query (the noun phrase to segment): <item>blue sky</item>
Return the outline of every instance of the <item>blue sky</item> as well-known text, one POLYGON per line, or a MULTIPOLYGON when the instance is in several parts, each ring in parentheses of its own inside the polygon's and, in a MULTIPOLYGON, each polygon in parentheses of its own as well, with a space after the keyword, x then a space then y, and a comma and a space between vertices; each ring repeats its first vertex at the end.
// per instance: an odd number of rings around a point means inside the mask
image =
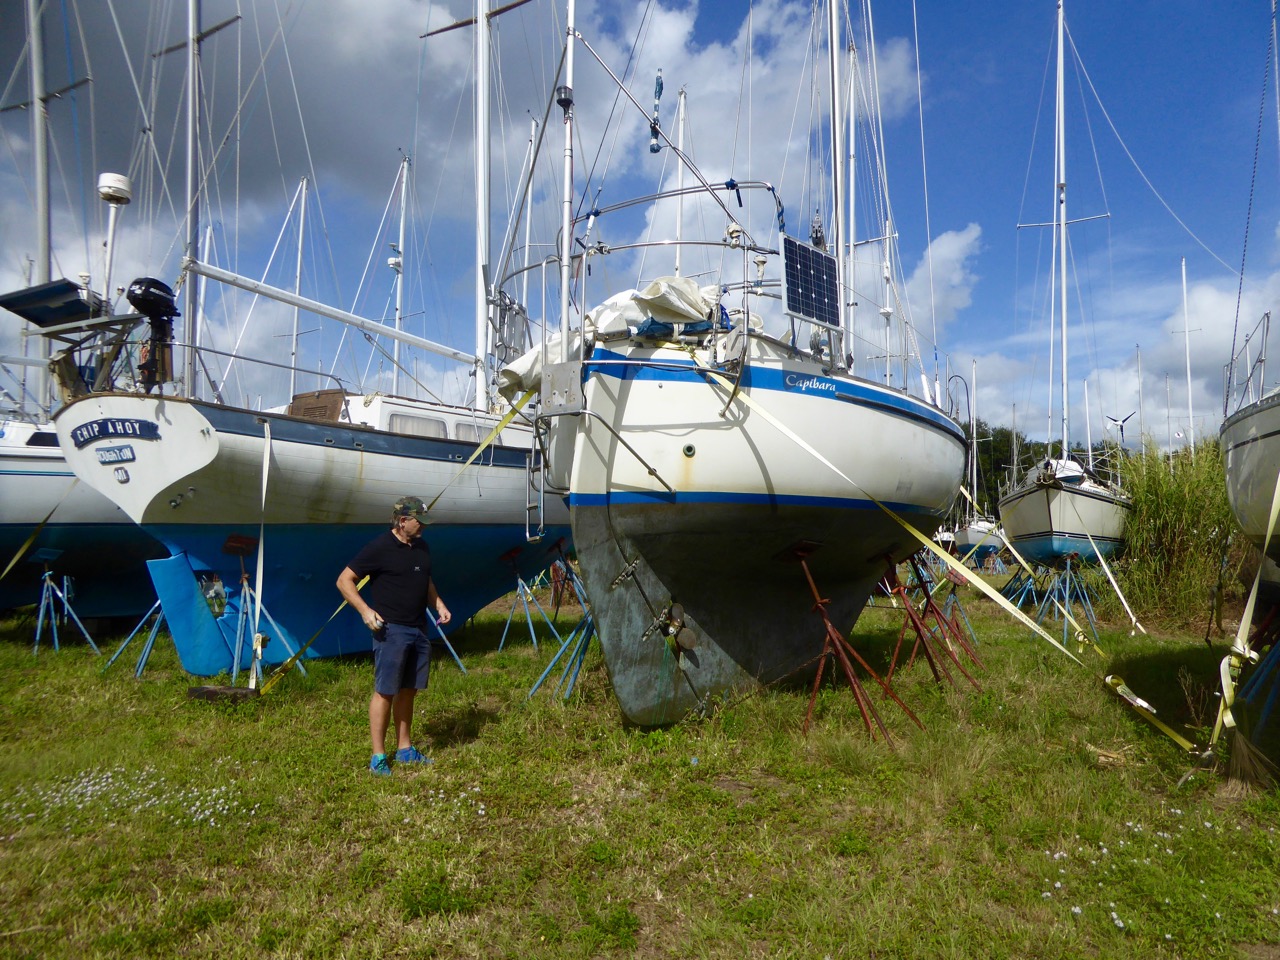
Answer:
MULTIPOLYGON (((1072 253, 1077 266, 1070 362, 1074 437, 1084 440, 1083 381, 1088 377, 1091 437, 1099 439, 1105 418, 1142 410, 1125 429, 1132 442, 1137 420, 1159 445, 1188 427, 1184 330, 1189 328, 1195 430, 1215 433, 1222 411, 1222 369, 1230 354, 1247 210, 1254 203, 1240 313, 1247 330, 1275 300, 1280 201, 1274 76, 1262 102, 1271 11, 1267 3, 1079 3, 1067 6, 1069 34, 1094 90, 1069 66, 1068 203, 1071 217, 1109 216, 1072 227, 1072 253), (1180 261, 1186 257, 1189 323, 1183 319, 1180 261), (1262 138, 1253 170, 1261 106, 1262 138)), ((468 2, 309 0, 278 14, 253 7, 205 48, 218 202, 205 217, 216 229, 220 261, 282 285, 292 285, 296 226, 282 226, 300 176, 313 178, 304 292, 374 318, 390 309, 386 208, 402 150, 414 157, 414 218, 409 229, 410 312, 418 334, 471 347, 470 30, 419 40, 419 34, 471 13, 468 2), (275 267, 265 265, 279 234, 275 267)), ((936 327, 944 364, 965 376, 978 359, 978 415, 1023 431, 1042 439, 1047 430, 1047 231, 1017 226, 1052 218, 1052 2, 877 4, 875 26, 891 196, 912 313, 927 339, 936 327), (928 171, 926 227, 921 139, 928 171)), ((55 9, 45 37, 51 89, 87 71, 95 83, 49 108, 55 129, 55 275, 101 274, 102 210, 92 199, 97 172, 133 173, 139 194, 123 222, 114 277, 176 276, 181 162, 170 143, 181 82, 180 59, 148 56, 182 37, 182 11, 117 3, 118 35, 103 1, 76 10, 93 42, 83 44, 55 9), (155 68, 156 113, 144 122, 127 64, 149 97, 155 68), (151 124, 154 150, 138 133, 151 124)), ((808 5, 778 0, 612 6, 582 1, 578 29, 618 69, 634 53, 636 97, 648 105, 657 66, 665 72, 664 118, 670 118, 681 85, 689 95, 692 152, 712 178, 761 176, 778 184, 793 231, 805 224, 818 190, 795 149, 803 123, 808 5), (647 24, 643 46, 632 47, 641 16, 647 24), (749 81, 743 70, 747 36, 752 39, 749 81)), ((499 25, 498 153, 504 160, 494 211, 501 211, 553 66, 561 4, 537 0, 499 25)), ((0 114, 0 288, 21 287, 24 259, 31 256, 30 123, 19 110, 0 114)), ((287 348, 288 311, 260 303, 245 326, 246 299, 208 306, 221 343, 276 357, 287 348)), ((608 188, 673 174, 647 153, 647 130, 637 114, 608 143, 608 188)), ((362 338, 304 319, 308 349, 332 359, 346 378, 380 382, 362 338)), ((4 106, 27 98, 22 6, 12 0, 0 7, 0 64, 6 64, 4 106)), ((579 110, 583 136, 600 138, 611 99, 595 97, 608 86, 580 51, 579 110)), ((468 388, 465 374, 425 356, 414 360, 417 375, 453 400, 468 388)), ((604 297, 632 266, 620 258, 588 281, 604 297)), ((539 174, 539 216, 554 214, 556 182, 550 166, 539 174)), ((264 403, 278 385, 245 379, 236 399, 264 403)), ((601 224, 601 236, 617 244, 644 223, 601 224)), ((234 4, 205 0, 206 25, 234 15, 234 4)), ((0 346, 12 350, 11 328, 5 326, 0 346)))

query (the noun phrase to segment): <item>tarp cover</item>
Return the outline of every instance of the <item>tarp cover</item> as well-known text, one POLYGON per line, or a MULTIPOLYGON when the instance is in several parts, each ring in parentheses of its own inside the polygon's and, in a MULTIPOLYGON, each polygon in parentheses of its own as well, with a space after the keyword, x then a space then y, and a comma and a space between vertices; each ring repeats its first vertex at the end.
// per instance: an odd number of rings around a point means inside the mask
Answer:
MULTIPOLYGON (((617 293, 588 313, 585 324, 588 339, 637 332, 649 320, 672 325, 688 325, 706 321, 718 299, 719 289, 714 285, 700 288, 692 279, 681 277, 660 277, 641 290, 630 289, 617 293)), ((498 374, 498 392, 511 403, 525 391, 538 389, 541 383, 543 347, 538 345, 504 367, 498 374)), ((553 363, 560 358, 561 335, 557 333, 547 339, 546 355, 553 363)), ((570 333, 569 356, 577 356, 580 336, 574 330, 570 333)))

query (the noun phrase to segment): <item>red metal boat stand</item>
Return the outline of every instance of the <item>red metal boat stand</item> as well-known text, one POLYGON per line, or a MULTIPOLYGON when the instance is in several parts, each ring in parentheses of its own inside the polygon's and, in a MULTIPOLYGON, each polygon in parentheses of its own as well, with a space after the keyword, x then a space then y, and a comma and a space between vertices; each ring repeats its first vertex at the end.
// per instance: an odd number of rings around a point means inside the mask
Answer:
POLYGON ((825 631, 824 644, 812 686, 803 729, 807 733, 827 661, 833 658, 844 672, 868 732, 874 738, 873 721, 887 742, 892 745, 891 737, 854 670, 852 661, 856 661, 880 686, 886 695, 899 705, 912 721, 921 729, 925 729, 923 724, 892 690, 890 686, 872 669, 851 644, 836 629, 828 617, 826 608, 830 601, 821 597, 805 559, 806 553, 798 550, 793 554, 802 568, 814 598, 814 610, 822 619, 825 631))
POLYGON ((892 679, 907 629, 912 628, 916 637, 907 664, 908 669, 918 653, 922 653, 928 663, 936 681, 940 682, 944 678, 954 686, 955 682, 943 659, 939 654, 934 641, 940 636, 942 649, 955 667, 976 689, 981 690, 980 685, 965 669, 955 651, 956 646, 962 649, 979 668, 984 666, 960 626, 945 614, 934 599, 917 557, 913 555, 908 561, 922 590, 923 598, 918 611, 897 575, 896 565, 890 565, 886 578, 892 592, 902 600, 905 616, 888 674, 888 679, 892 679), (937 628, 929 625, 931 620, 937 628))

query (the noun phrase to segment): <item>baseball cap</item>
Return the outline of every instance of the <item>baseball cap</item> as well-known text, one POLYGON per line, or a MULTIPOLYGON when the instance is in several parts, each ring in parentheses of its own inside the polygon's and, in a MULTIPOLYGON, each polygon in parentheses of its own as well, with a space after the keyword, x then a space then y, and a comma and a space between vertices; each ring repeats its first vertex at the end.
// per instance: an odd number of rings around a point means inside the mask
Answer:
POLYGON ((414 496, 404 496, 397 500, 393 506, 393 517, 408 516, 413 517, 424 525, 430 523, 428 511, 421 498, 414 496))

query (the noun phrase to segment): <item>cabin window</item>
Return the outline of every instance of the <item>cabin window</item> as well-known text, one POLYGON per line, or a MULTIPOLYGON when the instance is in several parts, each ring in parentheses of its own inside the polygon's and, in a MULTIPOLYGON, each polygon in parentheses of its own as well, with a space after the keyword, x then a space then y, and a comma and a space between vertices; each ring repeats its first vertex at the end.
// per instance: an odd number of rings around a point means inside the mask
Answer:
POLYGON ((457 439, 474 443, 478 443, 481 438, 481 430, 475 425, 470 423, 460 422, 456 424, 456 433, 457 439))
POLYGON ((389 432, 412 436, 436 438, 448 438, 446 423, 440 419, 393 413, 389 420, 389 432))

